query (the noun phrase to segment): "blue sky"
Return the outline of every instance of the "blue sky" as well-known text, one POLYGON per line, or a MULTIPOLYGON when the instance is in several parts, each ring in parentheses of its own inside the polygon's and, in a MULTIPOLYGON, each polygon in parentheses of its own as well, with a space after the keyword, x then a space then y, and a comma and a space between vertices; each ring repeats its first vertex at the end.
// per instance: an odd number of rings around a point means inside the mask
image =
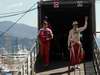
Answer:
POLYGON ((96 4, 96 30, 99 31, 100 31, 100 1, 97 1, 96 4))
MULTIPOLYGON (((29 9, 32 5, 38 1, 39 0, 4 0, 0 1, 0 14, 12 12, 20 11, 24 11, 29 9)), ((26 24, 30 26, 35 26, 36 28, 37 24, 37 10, 33 11, 32 11, 26 14, 18 23, 22 23, 26 24)), ((23 14, 11 17, 4 18, 0 18, 0 21, 13 21, 14 22, 23 14)), ((1 14, 0 16, 2 16, 1 14)), ((35 5, 35 7, 36 7, 36 6, 35 5)))
MULTIPOLYGON (((24 11, 29 9, 32 5, 38 1, 40 0, 3 0, 1 1, 0 2, 0 14, 12 12, 21 11, 23 10, 24 11)), ((22 23, 26 24, 30 26, 34 26, 37 27, 37 10, 33 11, 32 11, 26 14, 18 23, 22 23)), ((100 20, 99 22, 100 18, 100 14, 99 16, 100 12, 100 9, 99 11, 100 7, 100 1, 97 1, 96 4, 96 20, 97 30, 100 30, 100 20)), ((13 21, 14 22, 23 14, 11 17, 4 18, 0 18, 0 21, 13 21)), ((1 14, 0 16, 2 16, 1 14)))

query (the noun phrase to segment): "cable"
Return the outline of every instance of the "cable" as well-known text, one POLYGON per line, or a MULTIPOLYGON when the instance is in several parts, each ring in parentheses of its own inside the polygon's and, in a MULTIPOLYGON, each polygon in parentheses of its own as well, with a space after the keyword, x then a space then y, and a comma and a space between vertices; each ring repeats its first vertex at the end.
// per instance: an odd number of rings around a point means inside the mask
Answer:
MULTIPOLYGON (((24 16, 29 12, 27 12, 25 13, 20 17, 19 18, 18 20, 7 29, 6 29, 4 33, 3 31, 0 35, 0 38, 2 36, 7 32, 15 25, 16 25, 17 22, 24 16)), ((29 10, 34 6, 30 7, 31 8, 27 11, 31 11, 29 10)), ((37 8, 32 9, 35 10, 37 8)))
MULTIPOLYGON (((5 13, 1 13, 0 15, 4 15, 16 13, 23 12, 22 9, 21 11, 11 12, 5 13)), ((32 5, 34 6, 38 3, 36 2, 32 5)), ((24 12, 26 12, 25 10, 24 12)))
POLYGON ((22 12, 24 11, 17 11, 15 12, 14 12, 2 13, 0 15, 4 15, 11 14, 22 12))
POLYGON ((19 13, 8 15, 4 16, 0 16, 0 18, 10 17, 18 15, 29 12, 34 10, 38 8, 37 7, 32 9, 31 10, 19 13))
POLYGON ((34 3, 36 4, 32 4, 34 5, 32 6, 31 7, 29 10, 23 11, 14 12, 1 14, 0 15, 4 15, 6 16, 0 16, 0 18, 2 18, 14 16, 18 15, 32 11, 37 8, 32 8, 38 3, 34 3), (9 15, 5 15, 6 14, 11 14, 9 15), (13 13, 13 14, 12 15, 12 13, 13 13))

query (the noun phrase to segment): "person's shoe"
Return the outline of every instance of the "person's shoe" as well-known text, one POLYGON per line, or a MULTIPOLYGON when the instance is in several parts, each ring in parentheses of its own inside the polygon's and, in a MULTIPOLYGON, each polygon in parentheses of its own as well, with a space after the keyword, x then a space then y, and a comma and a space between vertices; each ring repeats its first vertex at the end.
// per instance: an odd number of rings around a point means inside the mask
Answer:
POLYGON ((70 71, 74 71, 75 69, 75 67, 71 67, 70 70, 70 71))
POLYGON ((75 66, 75 69, 80 69, 80 66, 75 66))

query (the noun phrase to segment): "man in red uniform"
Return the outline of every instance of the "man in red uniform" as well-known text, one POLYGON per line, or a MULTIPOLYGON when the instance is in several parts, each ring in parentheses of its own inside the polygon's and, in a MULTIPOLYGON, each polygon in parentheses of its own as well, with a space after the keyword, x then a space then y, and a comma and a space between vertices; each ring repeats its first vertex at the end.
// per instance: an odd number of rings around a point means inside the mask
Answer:
POLYGON ((52 30, 48 27, 48 23, 45 19, 42 24, 43 27, 39 30, 39 36, 40 50, 40 54, 42 58, 45 65, 48 65, 49 63, 49 56, 50 42, 52 38, 53 40, 53 35, 52 30))

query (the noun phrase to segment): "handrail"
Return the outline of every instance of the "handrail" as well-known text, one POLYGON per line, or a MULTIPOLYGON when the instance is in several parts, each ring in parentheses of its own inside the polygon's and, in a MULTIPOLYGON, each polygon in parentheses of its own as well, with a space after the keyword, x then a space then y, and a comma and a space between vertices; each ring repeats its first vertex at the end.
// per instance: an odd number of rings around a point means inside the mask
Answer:
POLYGON ((29 54, 27 56, 26 61, 29 55, 30 57, 30 61, 31 63, 30 62, 31 71, 31 75, 35 75, 34 66, 35 62, 36 62, 36 58, 38 54, 39 51, 38 50, 39 45, 38 44, 38 38, 36 39, 34 44, 30 50, 29 54), (33 59, 34 63, 33 65, 32 61, 33 59), (33 56, 32 54, 33 52, 33 56), (34 72, 32 72, 33 70, 34 72))
POLYGON ((100 75, 100 66, 99 68, 100 64, 100 59, 99 61, 100 55, 100 51, 99 47, 97 43, 96 37, 97 36, 93 35, 94 43, 95 46, 93 54, 93 62, 96 74, 99 75, 100 75))
MULTIPOLYGON (((18 72, 16 74, 18 74, 21 71, 22 66, 26 64, 26 60, 28 65, 28 61, 30 64, 29 64, 30 65, 29 68, 30 68, 30 72, 29 72, 30 74, 27 73, 27 75, 35 75, 35 71, 34 71, 34 64, 36 60, 36 57, 37 57, 39 51, 38 51, 39 44, 38 44, 38 38, 35 39, 35 41, 31 49, 29 50, 27 54, 24 54, 22 53, 22 54, 16 54, 15 52, 13 55, 12 53, 7 54, 0 56, 1 57, 3 58, 8 56, 10 56, 10 58, 14 58, 17 57, 19 59, 19 58, 23 58, 23 60, 20 59, 21 61, 19 61, 19 63, 16 64, 20 64, 16 66, 16 68, 20 68, 20 69, 18 69, 18 72), (34 63, 32 63, 34 61, 34 63), (34 60, 32 61, 32 60, 34 60), (21 56, 20 55, 21 55, 21 56), (34 72, 33 71, 34 71, 34 72)), ((27 70, 28 71, 28 69, 27 70)), ((17 61, 17 60, 16 60, 17 61)), ((28 66, 27 66, 28 67, 28 66)))

